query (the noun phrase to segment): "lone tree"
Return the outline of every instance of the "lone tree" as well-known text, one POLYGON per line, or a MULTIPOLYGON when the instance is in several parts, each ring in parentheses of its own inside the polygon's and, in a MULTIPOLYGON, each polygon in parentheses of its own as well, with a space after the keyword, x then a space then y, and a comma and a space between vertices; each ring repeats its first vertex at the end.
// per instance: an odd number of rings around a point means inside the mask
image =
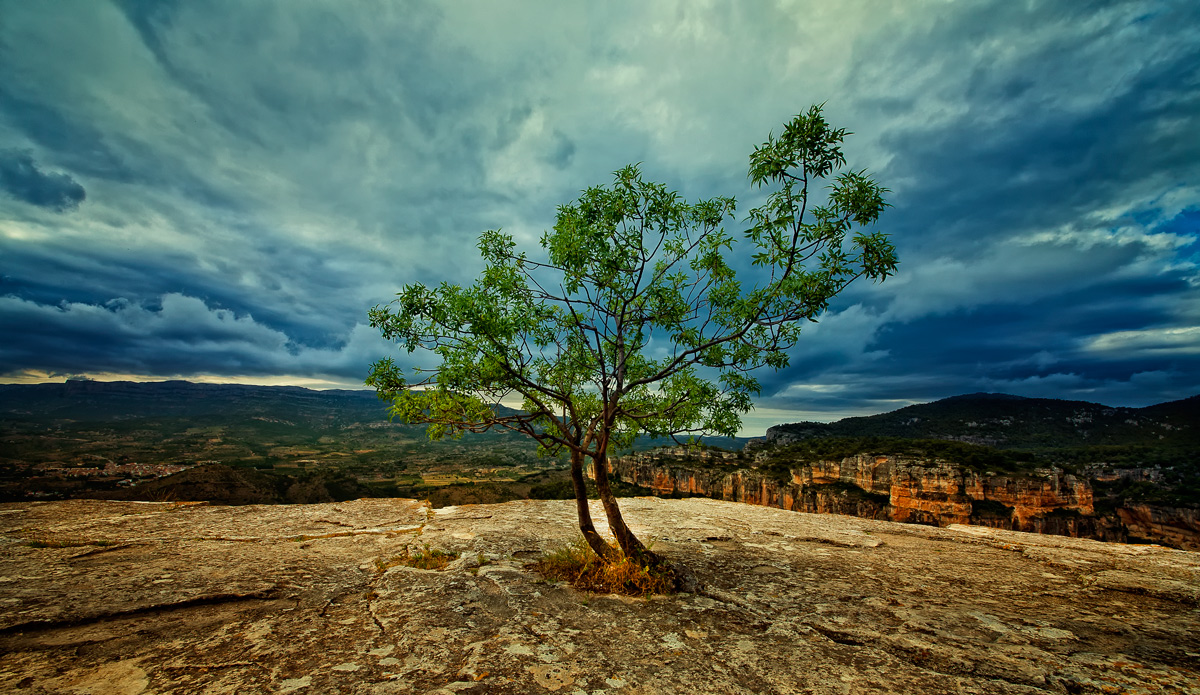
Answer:
MULTIPOLYGON (((750 154, 749 177, 753 185, 773 188, 763 205, 748 212, 749 227, 737 239, 722 227, 735 211, 734 198, 720 197, 689 203, 660 184, 645 181, 637 165, 619 170, 611 186, 590 187, 573 203, 559 207, 555 227, 540 238, 543 253, 531 259, 498 229, 481 234, 478 246, 487 266, 472 286, 408 284, 392 303, 370 310, 371 325, 408 350, 430 350, 441 359, 437 368, 402 371, 390 357, 374 364, 367 380, 403 422, 427 424, 431 439, 497 429, 514 430, 535 439, 545 453, 569 453, 580 531, 592 550, 609 561, 623 554, 648 566, 663 564, 628 528, 610 487, 608 453, 631 444, 636 435, 735 434, 761 386, 751 373, 760 368, 782 369, 805 321, 815 321, 834 297, 858 277, 885 280, 897 266, 896 251, 884 233, 869 230, 886 206, 884 189, 863 171, 846 170, 841 145, 847 133, 828 124, 815 105, 750 154), (589 510, 584 467, 590 465, 609 526, 620 552, 597 533, 589 510), (501 400, 520 396, 521 411, 500 407, 501 400), (824 204, 809 198, 827 180, 824 204)), ((682 568, 676 568, 676 582, 691 583, 682 568)))

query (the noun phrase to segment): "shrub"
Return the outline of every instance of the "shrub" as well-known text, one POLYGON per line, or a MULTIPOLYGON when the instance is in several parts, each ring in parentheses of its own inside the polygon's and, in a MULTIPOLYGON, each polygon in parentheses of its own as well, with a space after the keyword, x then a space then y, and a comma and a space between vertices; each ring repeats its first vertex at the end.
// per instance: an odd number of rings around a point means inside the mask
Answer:
POLYGON ((568 479, 537 484, 532 486, 529 492, 529 499, 546 500, 574 499, 574 489, 572 481, 568 479))
POLYGON ((824 437, 804 440, 787 445, 777 450, 774 455, 786 462, 811 462, 819 460, 836 460, 860 454, 889 455, 904 455, 927 459, 941 459, 953 462, 975 471, 1000 470, 1012 473, 1035 468, 1043 463, 1033 453, 1022 451, 1000 450, 985 446, 956 441, 935 439, 910 439, 891 437, 824 437))

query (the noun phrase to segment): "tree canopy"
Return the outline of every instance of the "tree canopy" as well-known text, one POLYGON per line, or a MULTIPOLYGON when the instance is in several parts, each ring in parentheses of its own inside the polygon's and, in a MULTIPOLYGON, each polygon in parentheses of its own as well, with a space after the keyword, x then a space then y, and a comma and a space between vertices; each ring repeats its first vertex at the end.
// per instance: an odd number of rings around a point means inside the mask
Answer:
POLYGON ((404 370, 390 357, 374 364, 368 380, 404 422, 428 424, 431 438, 503 428, 534 438, 545 452, 569 454, 582 533, 595 552, 610 558, 616 551, 593 529, 582 472, 590 466, 614 537, 625 555, 658 561, 626 527, 608 484, 608 452, 629 445, 637 435, 736 434, 761 387, 753 372, 784 367, 805 323, 817 320, 835 296, 857 278, 886 279, 898 262, 888 235, 872 227, 886 207, 885 190, 864 171, 847 170, 841 147, 847 132, 829 125, 817 105, 787 123, 750 155, 750 184, 770 188, 763 204, 749 211, 740 234, 728 232, 736 207, 734 198, 721 196, 690 203, 663 185, 645 180, 637 164, 618 170, 611 185, 589 187, 574 202, 558 207, 555 226, 540 238, 541 251, 532 257, 499 229, 484 232, 477 243, 486 267, 471 286, 409 284, 392 303, 371 309, 371 324, 410 352, 432 351, 441 362, 434 368, 404 370), (520 400, 519 411, 499 405, 520 400))

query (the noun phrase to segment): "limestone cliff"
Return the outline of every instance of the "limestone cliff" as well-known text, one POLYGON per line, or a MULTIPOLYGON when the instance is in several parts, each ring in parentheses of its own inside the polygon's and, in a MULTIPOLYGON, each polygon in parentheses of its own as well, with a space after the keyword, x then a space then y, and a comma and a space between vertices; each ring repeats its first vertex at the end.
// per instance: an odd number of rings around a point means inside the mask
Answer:
POLYGON ((528 501, 434 509, 410 499, 372 499, 312 505, 227 506, 80 500, 0 505, 0 692, 37 694, 354 693, 657 695, 661 693, 888 694, 1188 693, 1200 682, 1200 553, 955 525, 945 528, 803 513, 709 500, 623 499, 627 522, 662 555, 692 567, 709 588, 707 594, 639 599, 588 595, 541 580, 527 565, 542 553, 561 547, 576 535, 573 501, 528 501), (443 572, 393 565, 404 549, 426 546, 459 554, 443 572))
POLYGON ((661 495, 694 495, 796 511, 840 514, 938 526, 968 524, 1003 529, 1114 541, 1147 540, 1182 548, 1200 549, 1200 515, 1197 510, 1141 505, 1123 507, 1110 514, 1095 513, 1092 487, 1086 480, 1053 468, 1019 474, 997 475, 973 471, 949 461, 893 456, 860 456, 790 465, 787 470, 755 468, 768 460, 769 453, 760 451, 752 461, 730 452, 695 451, 670 449, 639 453, 613 460, 614 475, 623 481, 649 488, 661 495))

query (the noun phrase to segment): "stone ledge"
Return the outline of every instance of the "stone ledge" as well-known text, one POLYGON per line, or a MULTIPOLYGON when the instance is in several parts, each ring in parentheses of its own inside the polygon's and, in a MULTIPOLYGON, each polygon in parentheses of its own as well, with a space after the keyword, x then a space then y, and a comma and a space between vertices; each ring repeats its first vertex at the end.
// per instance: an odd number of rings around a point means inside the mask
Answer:
POLYGON ((711 595, 642 599, 586 595, 542 580, 525 568, 531 558, 573 539, 574 502, 526 501, 432 511, 412 500, 367 500, 323 505, 236 507, 75 501, 0 506, 0 652, 0 691, 42 693, 340 692, 361 693, 708 693, 905 693, 1186 692, 1200 681, 1200 554, 1151 546, 1131 546, 974 527, 933 528, 833 515, 814 515, 708 500, 623 499, 627 520, 657 552, 690 565, 712 588, 711 595), (461 553, 443 573, 395 567, 379 573, 376 562, 424 544, 461 553), (34 549, 24 539, 56 535, 113 545, 34 549))

